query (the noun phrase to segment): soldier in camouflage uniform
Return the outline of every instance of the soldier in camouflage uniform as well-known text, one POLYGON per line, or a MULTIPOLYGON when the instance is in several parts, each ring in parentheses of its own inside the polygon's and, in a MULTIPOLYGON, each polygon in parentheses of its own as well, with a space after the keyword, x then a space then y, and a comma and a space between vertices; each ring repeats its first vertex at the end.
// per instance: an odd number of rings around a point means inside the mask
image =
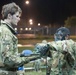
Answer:
POLYGON ((2 14, 3 20, 1 20, 0 25, 0 75, 24 75, 24 71, 18 71, 18 67, 20 67, 27 63, 40 57, 39 55, 35 55, 27 57, 21 57, 22 54, 18 53, 18 49, 17 44, 18 44, 18 40, 16 36, 16 34, 17 34, 12 26, 15 25, 17 25, 18 21, 19 22, 22 11, 19 6, 14 3, 10 3, 5 5, 2 7, 2 14))
MULTIPOLYGON (((52 60, 51 64, 52 62, 51 69, 51 73, 56 74, 57 74, 57 73, 61 75, 62 74, 62 70, 61 67, 60 67, 62 62, 64 62, 63 59, 64 61, 63 57, 61 60, 60 57, 62 54, 63 53, 52 51, 50 52, 54 55, 52 55, 52 59, 51 62, 52 60), (58 64, 57 62, 58 59, 58 64), (56 68, 55 70, 55 66, 56 68), (55 63, 55 64, 54 65, 54 63, 55 63), (52 67, 52 65, 53 65, 53 66, 52 67), (58 66, 56 66, 56 65, 57 65, 58 66), (53 71, 54 71, 54 72, 53 73, 53 71), (56 72, 55 73, 55 71, 56 71, 56 72), (54 67, 54 68, 53 68, 53 67, 54 67)), ((68 28, 64 27, 61 27, 57 29, 55 35, 54 33, 54 37, 55 41, 59 41, 68 40, 70 35, 70 32, 68 28)), ((64 73, 64 75, 65 75, 65 74, 64 73)))
POLYGON ((69 30, 64 27, 60 28, 59 28, 56 32, 55 37, 55 41, 51 42, 46 43, 48 44, 43 43, 37 44, 35 48, 37 52, 38 52, 42 55, 40 56, 45 56, 46 55, 50 57, 51 59, 51 61, 50 61, 48 66, 52 68, 49 70, 50 72, 51 73, 46 75, 51 75, 49 74, 54 75, 76 75, 76 42, 72 41, 74 40, 68 39, 69 37, 69 30))

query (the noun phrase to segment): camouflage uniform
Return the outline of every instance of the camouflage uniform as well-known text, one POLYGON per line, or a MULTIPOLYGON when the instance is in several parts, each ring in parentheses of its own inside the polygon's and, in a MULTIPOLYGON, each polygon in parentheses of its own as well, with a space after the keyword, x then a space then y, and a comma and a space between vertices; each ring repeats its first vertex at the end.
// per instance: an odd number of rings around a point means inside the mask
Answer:
POLYGON ((54 75, 75 75, 76 74, 74 70, 75 70, 76 62, 75 64, 76 60, 76 43, 72 40, 71 39, 69 40, 59 41, 55 42, 51 42, 49 43, 50 47, 53 47, 50 49, 51 55, 52 55, 50 64, 51 66, 51 74, 54 75))
POLYGON ((70 39, 70 40, 56 41, 50 42, 46 44, 40 43, 41 44, 37 44, 36 48, 35 48, 37 51, 38 52, 42 55, 40 56, 44 56, 48 55, 51 59, 51 60, 48 65, 49 66, 51 66, 50 74, 53 75, 76 75, 76 42, 74 42, 74 41, 70 39))
POLYGON ((37 59, 37 61, 36 59, 34 63, 35 71, 40 71, 41 63, 40 59, 37 59))
MULTIPOLYGON (((28 57, 20 57, 20 53, 19 55, 18 50, 17 43, 18 45, 18 40, 15 34, 16 34, 15 30, 13 29, 11 25, 8 24, 3 21, 1 21, 0 28, 0 75, 20 75, 18 72, 17 68, 20 66, 22 66, 27 63, 34 59, 39 58, 39 55, 28 57)), ((20 70, 19 72, 21 73, 20 70)), ((22 73, 21 75, 23 75, 22 73)))

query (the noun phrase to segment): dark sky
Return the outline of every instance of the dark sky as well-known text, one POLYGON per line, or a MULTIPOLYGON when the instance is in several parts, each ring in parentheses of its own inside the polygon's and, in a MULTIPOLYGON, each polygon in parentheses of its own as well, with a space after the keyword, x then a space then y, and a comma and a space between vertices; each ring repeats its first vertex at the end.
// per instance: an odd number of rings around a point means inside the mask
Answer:
POLYGON ((51 24, 55 23, 60 24, 64 24, 64 20, 68 19, 66 18, 72 16, 76 16, 76 0, 29 0, 30 2, 29 6, 28 4, 27 6, 24 2, 26 1, 24 0, 1 0, 0 3, 0 12, 2 7, 1 6, 8 3, 12 2, 12 1, 19 5, 22 9, 23 12, 22 17, 22 18, 26 20, 27 19, 32 18, 35 22, 39 22, 43 24, 51 24))

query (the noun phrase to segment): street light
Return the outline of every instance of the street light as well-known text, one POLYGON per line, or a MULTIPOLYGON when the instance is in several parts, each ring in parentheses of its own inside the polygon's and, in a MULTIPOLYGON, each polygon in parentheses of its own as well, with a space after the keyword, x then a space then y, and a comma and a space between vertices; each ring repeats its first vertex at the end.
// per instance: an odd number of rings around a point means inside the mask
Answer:
POLYGON ((34 24, 32 23, 34 22, 30 22, 30 25, 34 24))
POLYGON ((26 4, 28 5, 29 4, 29 0, 25 1, 26 4))
POLYGON ((30 25, 34 24, 33 23, 33 20, 31 18, 29 21, 30 25))
POLYGON ((25 30, 28 30, 28 28, 25 28, 25 30))
POLYGON ((28 29, 31 30, 31 28, 28 29))
POLYGON ((30 19, 29 22, 32 22, 34 20, 30 19))
POLYGON ((38 23, 38 26, 40 26, 40 23, 38 23))
POLYGON ((17 31, 17 28, 14 29, 17 31))

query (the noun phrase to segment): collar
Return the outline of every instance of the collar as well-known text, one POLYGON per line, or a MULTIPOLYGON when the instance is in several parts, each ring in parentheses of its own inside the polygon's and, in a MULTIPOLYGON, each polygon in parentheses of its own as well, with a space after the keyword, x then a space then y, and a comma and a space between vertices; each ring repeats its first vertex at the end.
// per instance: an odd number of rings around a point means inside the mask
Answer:
POLYGON ((6 22, 2 20, 1 19, 1 24, 5 24, 10 30, 14 35, 17 35, 17 33, 12 26, 13 25, 11 25, 6 22))

